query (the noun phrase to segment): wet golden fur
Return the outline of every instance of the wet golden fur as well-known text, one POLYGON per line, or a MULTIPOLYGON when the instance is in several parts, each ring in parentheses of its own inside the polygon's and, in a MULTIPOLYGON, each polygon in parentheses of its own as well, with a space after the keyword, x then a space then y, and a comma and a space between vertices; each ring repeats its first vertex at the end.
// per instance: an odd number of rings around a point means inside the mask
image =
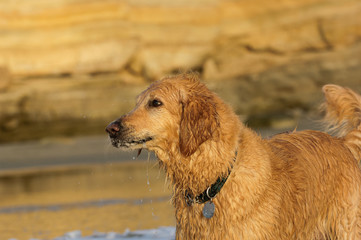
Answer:
POLYGON ((135 149, 145 148, 155 152, 173 186, 174 191, 173 202, 175 209, 177 239, 286 239, 361 239, 360 196, 361 176, 358 164, 361 152, 360 97, 350 90, 333 85, 328 85, 323 88, 326 96, 325 108, 327 112, 327 118, 335 128, 340 124, 346 126, 343 137, 334 137, 318 131, 304 131, 280 134, 268 139, 263 139, 241 123, 230 107, 201 83, 196 74, 182 74, 177 76, 167 77, 154 83, 138 97, 135 109, 109 125, 107 129, 114 146, 135 149), (185 201, 185 190, 195 196, 203 192, 221 176, 226 176, 231 168, 228 180, 213 201, 216 207, 215 214, 210 220, 202 216, 203 204, 187 205, 185 201), (238 154, 234 163, 233 160, 236 150, 238 154))

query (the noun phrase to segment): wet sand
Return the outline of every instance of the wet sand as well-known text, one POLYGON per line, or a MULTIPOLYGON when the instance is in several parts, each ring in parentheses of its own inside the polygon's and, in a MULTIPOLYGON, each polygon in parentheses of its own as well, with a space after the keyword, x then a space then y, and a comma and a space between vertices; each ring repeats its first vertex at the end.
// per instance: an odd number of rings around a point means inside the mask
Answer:
POLYGON ((171 191, 165 181, 164 173, 159 170, 156 161, 139 161, 86 166, 56 167, 31 171, 27 170, 14 171, 0 174, 0 185, 1 196, 0 205, 0 239, 6 239, 15 238, 19 240, 32 238, 43 239, 52 239, 70 231, 79 230, 85 235, 91 235, 94 231, 107 232, 123 232, 127 229, 133 230, 155 228, 159 226, 175 226, 173 209, 170 200, 171 191))

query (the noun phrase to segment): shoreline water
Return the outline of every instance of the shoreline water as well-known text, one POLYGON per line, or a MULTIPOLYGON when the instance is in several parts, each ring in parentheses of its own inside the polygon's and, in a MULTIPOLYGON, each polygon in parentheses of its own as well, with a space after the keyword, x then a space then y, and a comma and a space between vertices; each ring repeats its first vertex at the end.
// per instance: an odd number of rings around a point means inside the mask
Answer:
POLYGON ((138 230, 134 231, 126 230, 123 234, 113 232, 105 233, 99 233, 97 232, 89 236, 82 236, 81 231, 74 231, 66 233, 64 236, 55 238, 54 240, 122 240, 126 239, 137 240, 175 240, 175 227, 169 227, 171 226, 166 227, 162 226, 154 229, 142 230, 138 230))

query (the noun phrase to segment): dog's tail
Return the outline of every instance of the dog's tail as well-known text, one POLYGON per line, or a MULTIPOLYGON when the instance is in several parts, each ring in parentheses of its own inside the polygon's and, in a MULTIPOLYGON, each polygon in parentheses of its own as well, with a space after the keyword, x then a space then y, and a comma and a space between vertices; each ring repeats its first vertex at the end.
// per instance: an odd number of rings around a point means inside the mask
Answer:
POLYGON ((356 159, 360 162, 361 160, 361 96, 357 94, 350 89, 342 87, 335 85, 330 84, 324 86, 322 90, 323 90, 325 97, 325 101, 322 106, 325 111, 325 118, 327 125, 328 129, 336 133, 340 137, 344 137, 345 143, 352 153, 356 159))

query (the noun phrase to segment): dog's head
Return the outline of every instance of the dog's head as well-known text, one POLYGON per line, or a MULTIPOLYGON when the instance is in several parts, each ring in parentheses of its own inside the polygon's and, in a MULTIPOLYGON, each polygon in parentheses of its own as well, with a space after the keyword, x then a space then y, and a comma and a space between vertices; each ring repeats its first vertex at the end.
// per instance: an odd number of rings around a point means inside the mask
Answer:
POLYGON ((165 78, 154 83, 147 89, 138 96, 135 108, 129 113, 121 117, 108 125, 106 130, 109 134, 112 144, 116 147, 124 147, 134 149, 146 148, 150 150, 155 150, 159 149, 166 150, 170 146, 175 146, 178 148, 173 151, 179 151, 183 156, 187 157, 193 154, 197 150, 200 145, 213 137, 219 124, 215 95, 208 90, 199 80, 197 74, 183 74, 165 78))

